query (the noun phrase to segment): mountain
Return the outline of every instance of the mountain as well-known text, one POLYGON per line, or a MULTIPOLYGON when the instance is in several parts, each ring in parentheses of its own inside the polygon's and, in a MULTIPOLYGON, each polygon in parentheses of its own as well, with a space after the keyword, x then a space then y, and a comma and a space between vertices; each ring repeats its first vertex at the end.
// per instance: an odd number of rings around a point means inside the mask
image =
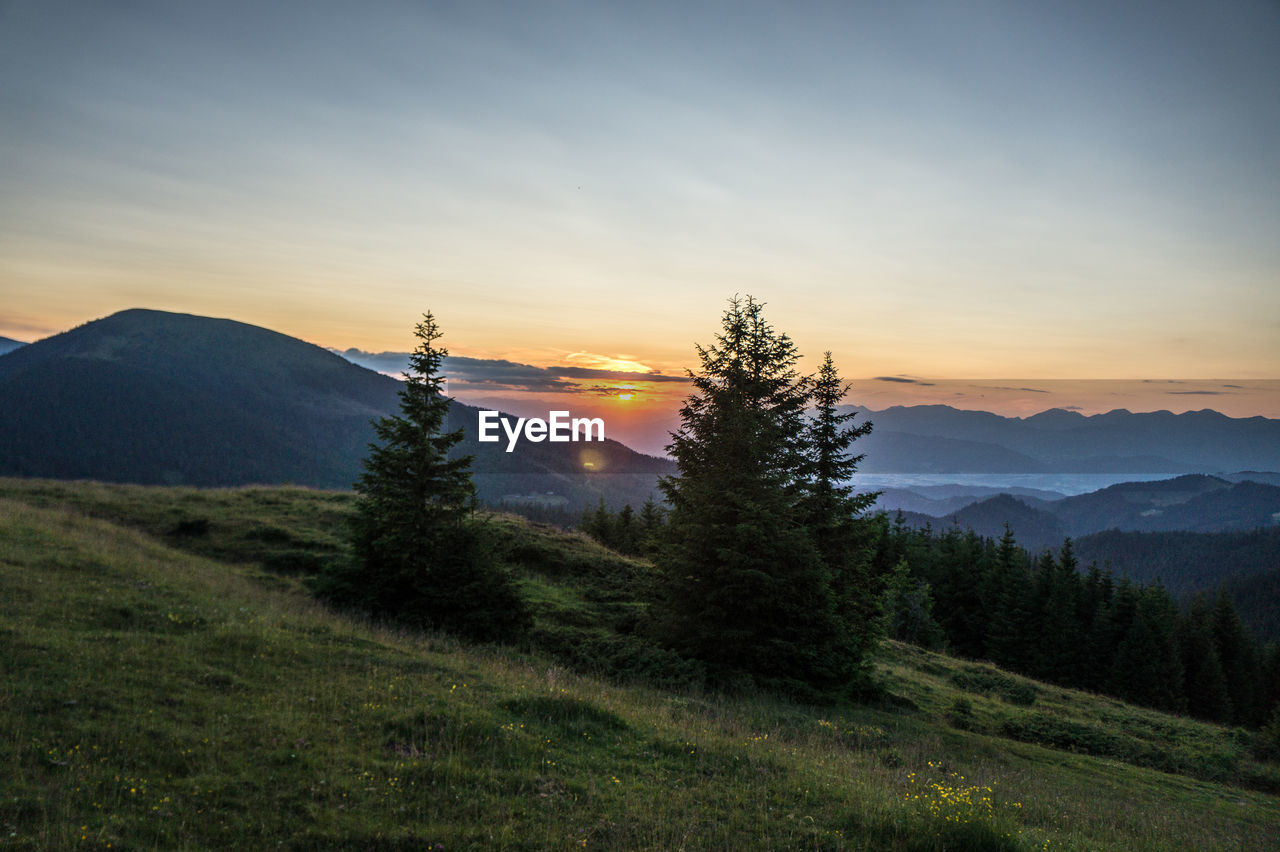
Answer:
POLYGON ((1004 494, 973 502, 944 515, 932 516, 904 513, 909 523, 943 528, 956 524, 987 537, 998 537, 1008 523, 1021 545, 1032 550, 1057 547, 1066 536, 1079 537, 1110 530, 1137 532, 1222 532, 1274 528, 1280 521, 1280 487, 1246 480, 1235 483, 1223 478, 1194 474, 1159 481, 1123 483, 1086 494, 1054 500, 1004 494))
POLYGON ((947 516, 945 521, 973 530, 984 537, 998 538, 1003 534, 1006 524, 1012 530, 1018 542, 1029 549, 1059 545, 1064 537, 1063 523, 1053 513, 1030 505, 1022 499, 1006 494, 1002 494, 966 506, 947 516))
POLYGON ((1060 519, 1069 535, 1078 536, 1106 529, 1141 531, 1180 531, 1209 532, 1252 529, 1274 525, 1280 517, 1280 487, 1248 481, 1233 483, 1221 478, 1202 475, 1187 475, 1163 481, 1120 484, 1088 494, 1065 498, 1045 506, 1060 519))
POLYGON ((845 407, 876 424, 871 434, 859 442, 858 450, 868 456, 859 471, 867 473, 1211 473, 1235 470, 1280 470, 1280 420, 1258 417, 1234 419, 1210 410, 1173 414, 1167 411, 1140 413, 1118 410, 1090 417, 1056 408, 1027 418, 1008 418, 986 412, 961 410, 941 405, 897 406, 881 411, 855 406, 845 407))
MULTIPOLYGON (((142 483, 209 486, 290 483, 329 488, 349 488, 361 472, 361 460, 373 435, 370 420, 398 409, 399 381, 353 364, 322 348, 269 330, 234 321, 147 310, 128 310, 10 352, 0 362, 0 474, 142 483)), ((449 426, 467 432, 461 450, 472 454, 480 499, 494 501, 509 493, 550 492, 576 508, 604 497, 608 502, 641 501, 653 490, 655 477, 674 468, 669 461, 641 455, 613 440, 588 444, 523 442, 511 454, 503 445, 476 441, 477 409, 454 402, 449 426), (583 448, 589 448, 592 466, 584 473, 583 448)))
POLYGON ((1041 473, 1054 472, 1051 468, 1029 455, 992 443, 938 435, 925 436, 903 432, 882 431, 877 428, 857 441, 856 450, 866 456, 859 466, 860 473, 910 472, 915 473, 956 473, 979 472, 1002 473, 1041 473))
POLYGON ((6 337, 0 336, 0 355, 3 355, 14 350, 27 345, 23 342, 12 339, 6 337))

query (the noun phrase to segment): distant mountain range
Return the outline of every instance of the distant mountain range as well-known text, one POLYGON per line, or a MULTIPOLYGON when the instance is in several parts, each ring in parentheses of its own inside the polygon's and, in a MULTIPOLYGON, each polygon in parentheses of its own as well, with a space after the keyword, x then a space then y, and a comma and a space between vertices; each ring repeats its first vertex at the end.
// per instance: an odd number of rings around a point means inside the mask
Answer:
POLYGON ((25 343, 6 337, 0 336, 0 355, 2 355, 26 345, 25 343))
MULTIPOLYGON (((290 483, 329 488, 349 488, 362 471, 361 461, 373 436, 370 420, 398 409, 399 381, 353 364, 322 348, 269 330, 229 320, 145 310, 128 310, 0 355, 0 475, 95 479, 121 482, 223 486, 263 483, 290 483)), ((466 430, 462 451, 473 454, 478 496, 489 502, 532 492, 572 509, 606 501, 639 503, 653 491, 656 476, 674 470, 671 461, 638 454, 616 441, 584 443, 521 443, 514 453, 476 439, 477 409, 454 402, 449 426, 466 430)))
POLYGON ((1020 544, 1032 550, 1058 547, 1067 536, 1076 538, 1108 530, 1139 532, 1212 532, 1243 531, 1276 526, 1280 521, 1280 486, 1244 479, 1235 483, 1226 478, 1195 474, 1157 481, 1123 483, 1086 494, 1052 500, 1006 494, 976 500, 940 517, 904 511, 908 523, 937 529, 957 525, 987 537, 999 537, 1008 523, 1020 544))
POLYGON ((867 456, 858 469, 864 473, 1215 473, 1245 470, 1280 471, 1280 421, 1261 417, 1233 418, 1208 410, 1174 414, 1169 412, 1137 413, 1121 410, 1090 416, 1055 408, 1027 418, 1009 418, 986 412, 961 410, 942 405, 895 407, 880 411, 852 405, 845 408, 874 423, 873 432, 859 441, 856 448, 867 456))

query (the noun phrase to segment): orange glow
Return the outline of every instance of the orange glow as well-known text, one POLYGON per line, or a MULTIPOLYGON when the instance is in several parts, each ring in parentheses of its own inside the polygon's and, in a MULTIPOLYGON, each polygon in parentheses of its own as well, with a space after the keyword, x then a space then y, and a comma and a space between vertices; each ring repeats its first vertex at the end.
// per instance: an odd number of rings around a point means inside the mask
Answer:
POLYGON ((633 359, 630 355, 607 356, 583 351, 567 354, 564 360, 573 366, 612 371, 645 373, 649 372, 654 368, 633 359))

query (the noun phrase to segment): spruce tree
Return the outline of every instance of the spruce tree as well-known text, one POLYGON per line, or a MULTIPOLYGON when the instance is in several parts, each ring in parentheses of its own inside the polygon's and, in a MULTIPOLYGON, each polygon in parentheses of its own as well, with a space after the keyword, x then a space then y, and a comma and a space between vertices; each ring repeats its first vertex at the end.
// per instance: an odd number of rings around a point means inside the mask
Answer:
POLYGON ((1229 723, 1232 717, 1232 708, 1226 680, 1215 645, 1211 615, 1208 604, 1202 595, 1197 597, 1178 625, 1178 635, 1187 699, 1187 711, 1192 716, 1214 722, 1229 723))
POLYGON ((1161 585, 1143 588, 1138 594, 1132 622, 1116 650, 1111 672, 1110 692, 1132 702, 1171 712, 1183 712, 1186 707, 1182 664, 1175 636, 1177 613, 1175 605, 1161 585))
MULTIPOLYGON (((857 660, 864 661, 882 632, 880 596, 874 593, 870 562, 873 532, 863 514, 875 503, 877 493, 856 493, 850 481, 864 455, 851 452, 854 441, 869 434, 873 426, 868 420, 854 425, 855 413, 837 411, 848 390, 828 350, 809 390, 811 413, 803 435, 805 492, 801 500, 805 523, 831 578, 840 617, 850 643, 850 651, 857 660)), ((860 676, 863 683, 870 683, 869 666, 860 676)))
POLYGON ((436 345, 442 335, 431 312, 414 329, 419 343, 410 357, 410 367, 399 395, 400 413, 373 421, 377 442, 370 445, 362 476, 354 486, 358 495, 351 533, 354 561, 331 572, 323 581, 321 592, 334 602, 366 611, 373 616, 428 629, 439 629, 482 640, 509 638, 528 623, 529 615, 511 580, 486 551, 481 531, 474 517, 474 489, 470 471, 471 457, 450 454, 462 438, 462 430, 444 431, 450 402, 443 394, 442 362, 448 351, 436 345))
POLYGON ((1231 701, 1233 713, 1231 721, 1239 725, 1260 725, 1265 719, 1265 709, 1257 706, 1257 688, 1260 677, 1260 666, 1255 644, 1245 628, 1234 605, 1224 592, 1219 591, 1211 617, 1211 626, 1219 659, 1221 663, 1231 701))
POLYGON ((1008 524, 997 544, 984 600, 989 615, 984 643, 987 655, 1001 666, 1021 671, 1027 670, 1027 641, 1033 622, 1030 607, 1028 570, 1028 555, 1017 543, 1008 524))
POLYGON ((694 389, 680 410, 681 424, 668 447, 680 474, 660 481, 669 506, 664 546, 657 560, 656 600, 650 610, 656 635, 680 653, 705 661, 711 674, 726 683, 750 679, 768 687, 810 698, 847 689, 861 666, 857 643, 845 628, 830 572, 806 526, 807 468, 803 415, 809 396, 808 382, 797 371, 798 354, 790 338, 775 331, 763 316, 762 305, 751 298, 731 300, 713 345, 697 348, 701 369, 689 373, 694 389))
POLYGON ((638 518, 638 522, 640 530, 640 548, 643 553, 650 553, 655 548, 659 534, 665 522, 665 510, 649 496, 642 506, 638 518))
POLYGON ((890 638, 931 649, 941 648, 944 644, 944 632, 932 615, 934 603, 929 584, 912 576, 905 558, 899 561, 885 581, 883 596, 883 616, 885 628, 890 638))

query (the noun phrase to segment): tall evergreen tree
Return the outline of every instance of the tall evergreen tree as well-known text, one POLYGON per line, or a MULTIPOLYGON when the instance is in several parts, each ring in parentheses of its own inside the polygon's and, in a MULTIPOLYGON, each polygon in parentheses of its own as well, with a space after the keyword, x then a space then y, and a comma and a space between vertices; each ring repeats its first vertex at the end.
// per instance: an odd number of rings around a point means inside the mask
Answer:
POLYGON ((1260 725, 1266 718, 1265 709, 1258 706, 1257 689, 1260 678, 1260 663, 1255 644, 1245 628, 1234 605, 1224 592, 1219 592, 1212 613, 1212 627, 1217 653, 1222 666, 1233 710, 1231 722, 1241 725, 1260 725))
POLYGON ((1177 609, 1162 586, 1145 587, 1138 595, 1132 622, 1117 649, 1112 667, 1110 688, 1112 693, 1133 702, 1158 709, 1176 712, 1185 710, 1183 671, 1175 636, 1177 609))
MULTIPOLYGON (((804 520, 830 575, 839 613, 850 641, 850 651, 856 659, 864 661, 881 633, 880 596, 875 593, 870 563, 873 535, 863 514, 876 502, 876 493, 857 493, 850 481, 864 455, 852 453, 852 443, 870 433, 873 424, 867 421, 854 425, 855 413, 837 411, 848 389, 827 351, 809 390, 811 414, 803 435, 805 456, 804 483, 806 491, 801 501, 804 520)), ((870 680, 869 668, 862 673, 862 680, 870 680)))
MULTIPOLYGON (((852 442, 871 433, 872 424, 869 420, 853 426, 856 413, 839 413, 838 408, 848 390, 832 360, 831 351, 827 352, 808 393, 813 412, 804 433, 808 487, 806 502, 811 525, 820 535, 831 532, 841 535, 840 530, 851 526, 851 520, 874 505, 877 493, 857 493, 849 482, 864 456, 851 454, 852 442)), ((824 546, 824 553, 834 551, 824 546)))
POLYGON ((807 469, 803 414, 809 397, 808 381, 796 371, 798 356, 793 342, 765 321, 761 304, 750 298, 732 300, 714 344, 697 348, 701 369, 689 373, 694 388, 681 409, 681 424, 668 447, 680 474, 660 481, 670 507, 664 547, 657 560, 656 600, 651 609, 656 635, 679 652, 705 661, 713 675, 728 681, 750 678, 769 687, 809 697, 847 689, 862 663, 841 614, 831 575, 806 526, 807 469))
POLYGON ((436 345, 441 333, 431 312, 414 329, 419 343, 410 357, 410 368, 400 392, 400 414, 381 418, 373 423, 378 442, 370 445, 364 472, 354 487, 358 495, 352 529, 353 562, 334 570, 323 580, 321 594, 340 604, 368 611, 372 615, 424 628, 441 629, 479 640, 508 638, 528 623, 529 615, 510 578, 487 553, 477 522, 472 518, 475 503, 469 456, 449 456, 462 437, 462 430, 444 431, 450 400, 443 395, 442 362, 448 351, 436 345))
POLYGON ((1106 634, 1108 616, 1114 593, 1114 583, 1109 570, 1103 573, 1094 562, 1090 567, 1083 587, 1081 610, 1082 643, 1081 664, 1079 675, 1079 685, 1088 690, 1099 691, 1106 685, 1109 668, 1108 650, 1100 646, 1106 634))
POLYGON ((1027 639, 1032 623, 1030 610, 1027 553, 1017 545, 1010 527, 1006 524, 1004 533, 997 543, 984 597, 988 609, 987 632, 983 642, 987 655, 1001 666, 1021 671, 1027 668, 1027 639))
POLYGON ((1211 612, 1203 596, 1197 596, 1178 625, 1178 637, 1184 674, 1188 713, 1198 718, 1216 722, 1229 723, 1232 717, 1231 703, 1226 680, 1215 646, 1211 612))
POLYGON ((925 581, 911 576, 907 562, 901 559, 885 580, 883 596, 883 617, 886 631, 890 638, 932 649, 944 646, 945 634, 932 615, 934 603, 929 584, 925 581))
POLYGON ((981 597, 982 587, 980 571, 984 548, 981 538, 971 531, 954 525, 938 536, 937 543, 939 552, 930 579, 936 599, 940 604, 938 620, 946 634, 949 646, 955 654, 971 658, 984 657, 984 641, 987 630, 985 604, 981 597))

